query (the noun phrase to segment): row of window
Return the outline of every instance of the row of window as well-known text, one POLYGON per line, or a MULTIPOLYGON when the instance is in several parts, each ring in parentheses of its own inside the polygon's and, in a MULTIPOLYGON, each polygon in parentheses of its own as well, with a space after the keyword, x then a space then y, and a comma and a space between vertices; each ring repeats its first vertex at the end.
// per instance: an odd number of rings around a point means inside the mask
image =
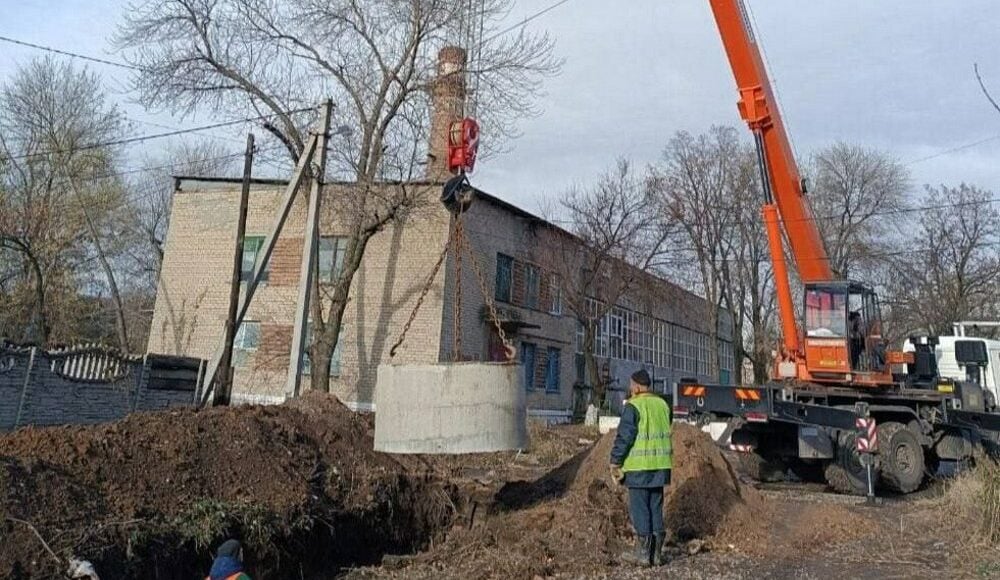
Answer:
MULTIPOLYGON (((234 338, 233 355, 233 366, 237 368, 246 368, 249 364, 250 356, 259 349, 261 333, 259 321, 244 321, 240 326, 234 338)), ((311 374, 311 364, 309 354, 306 348, 312 342, 312 324, 308 322, 306 332, 306 339, 304 343, 302 366, 302 374, 307 375, 311 374)), ((343 340, 339 341, 332 354, 330 366, 330 377, 339 377, 341 372, 341 347, 343 340)))
MULTIPOLYGON (((599 357, 633 362, 665 368, 671 368, 684 372, 711 376, 711 337, 623 307, 614 307, 597 322, 594 353, 599 357)), ((719 341, 719 361, 721 371, 733 371, 734 362, 731 343, 719 341)), ((577 329, 577 353, 583 353, 584 330, 581 322, 577 329)), ((591 311, 596 314, 598 304, 591 300, 591 311)))
POLYGON ((536 343, 522 342, 521 347, 521 357, 523 373, 523 381, 526 389, 530 391, 543 389, 550 394, 558 393, 560 389, 560 371, 561 349, 549 346, 545 351, 541 351, 536 343), (544 367, 544 374, 539 375, 539 354, 545 354, 544 367))
MULTIPOLYGON (((337 280, 343 268, 349 238, 338 236, 322 236, 319 240, 319 247, 318 258, 320 283, 331 283, 337 280)), ((263 251, 264 236, 245 236, 243 246, 240 278, 241 282, 248 282, 253 276, 255 267, 263 251)), ((270 262, 265 265, 262 275, 262 281, 268 281, 270 262)))
POLYGON ((562 315, 562 300, 561 289, 554 275, 542 271, 537 265, 519 261, 508 255, 498 253, 495 284, 495 297, 497 301, 536 310, 544 311, 554 315, 562 315), (517 283, 516 276, 523 276, 523 287, 517 283))

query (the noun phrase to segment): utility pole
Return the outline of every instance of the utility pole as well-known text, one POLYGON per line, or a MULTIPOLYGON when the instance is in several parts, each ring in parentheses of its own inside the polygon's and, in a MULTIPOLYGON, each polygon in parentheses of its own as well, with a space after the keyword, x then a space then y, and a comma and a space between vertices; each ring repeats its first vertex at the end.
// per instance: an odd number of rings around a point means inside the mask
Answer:
POLYGON ((247 137, 241 194, 238 213, 236 238, 228 308, 222 357, 216 376, 219 382, 214 392, 213 405, 229 405, 232 391, 233 371, 232 364, 233 344, 237 330, 237 323, 245 233, 254 153, 254 136, 251 132, 247 137))
MULTIPOLYGON (((299 288, 286 387, 286 397, 291 398, 299 395, 301 384, 302 351, 305 345, 313 278, 319 249, 319 212, 321 205, 322 186, 325 173, 327 154, 327 145, 332 113, 332 100, 327 100, 322 107, 322 119, 315 152, 319 156, 312 165, 312 185, 310 193, 299 282, 299 288)), ((319 295, 313 299, 320 300, 319 295)))
MULTIPOLYGON (((304 146, 291 177, 285 188, 279 208, 274 214, 273 221, 259 251, 251 278, 246 281, 246 286, 239 300, 233 328, 237 330, 247 314, 253 297, 263 277, 265 268, 274 250, 277 238, 281 233, 297 196, 298 190, 305 180, 306 174, 311 174, 310 167, 313 162, 320 136, 313 131, 304 146)), ((204 382, 204 391, 199 398, 199 405, 206 405, 213 397, 225 347, 224 342, 215 352, 207 364, 204 382)), ((328 132, 329 114, 325 122, 328 132)), ((240 259, 242 255, 240 247, 240 259)))

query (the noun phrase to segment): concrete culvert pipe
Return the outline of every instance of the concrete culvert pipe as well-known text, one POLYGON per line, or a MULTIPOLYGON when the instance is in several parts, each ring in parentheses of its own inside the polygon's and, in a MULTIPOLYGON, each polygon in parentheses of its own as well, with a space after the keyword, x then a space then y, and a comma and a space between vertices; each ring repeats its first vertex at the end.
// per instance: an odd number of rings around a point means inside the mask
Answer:
POLYGON ((517 364, 495 363, 448 363, 432 365, 383 365, 379 367, 375 395, 375 450, 390 453, 460 454, 524 449, 528 445, 526 399, 520 380, 520 368, 517 364))

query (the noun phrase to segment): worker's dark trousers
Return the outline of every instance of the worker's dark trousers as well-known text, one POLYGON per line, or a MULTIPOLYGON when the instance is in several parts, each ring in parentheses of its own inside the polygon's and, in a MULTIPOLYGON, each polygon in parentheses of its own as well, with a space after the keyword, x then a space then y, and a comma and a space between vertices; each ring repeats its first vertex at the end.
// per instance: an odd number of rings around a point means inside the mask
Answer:
POLYGON ((629 510, 634 529, 639 536, 648 536, 664 532, 663 506, 664 488, 660 487, 645 488, 641 487, 629 487, 629 510))

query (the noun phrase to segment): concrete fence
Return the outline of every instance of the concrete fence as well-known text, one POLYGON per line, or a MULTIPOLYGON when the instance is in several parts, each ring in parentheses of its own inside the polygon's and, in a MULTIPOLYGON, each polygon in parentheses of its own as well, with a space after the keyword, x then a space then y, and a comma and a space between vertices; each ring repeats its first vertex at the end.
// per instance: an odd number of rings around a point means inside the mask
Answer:
POLYGON ((159 355, 123 355, 114 350, 94 345, 82 345, 56 350, 14 346, 8 343, 0 343, 0 432, 30 425, 39 426, 99 423, 118 419, 133 411, 162 409, 196 404, 201 393, 205 363, 202 359, 159 355))

